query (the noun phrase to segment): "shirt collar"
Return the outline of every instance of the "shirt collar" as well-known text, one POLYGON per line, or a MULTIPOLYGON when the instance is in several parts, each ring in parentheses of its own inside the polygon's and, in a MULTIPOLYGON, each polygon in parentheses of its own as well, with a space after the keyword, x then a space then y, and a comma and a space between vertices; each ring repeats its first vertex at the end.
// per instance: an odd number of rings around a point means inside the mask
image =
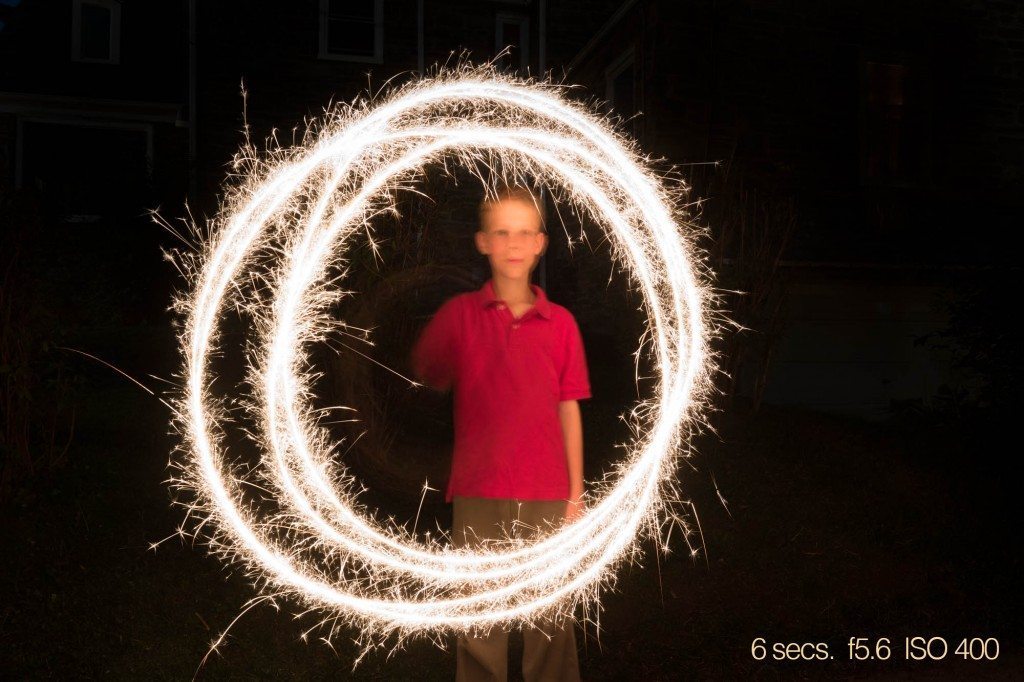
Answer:
MULTIPOLYGON (((536 297, 533 306, 537 313, 546 319, 550 319, 551 312, 550 303, 543 290, 538 286, 531 283, 530 287, 536 297)), ((496 298, 493 287, 493 277, 484 283, 477 292, 478 300, 481 306, 485 308, 489 307, 498 303, 499 299, 496 298)))

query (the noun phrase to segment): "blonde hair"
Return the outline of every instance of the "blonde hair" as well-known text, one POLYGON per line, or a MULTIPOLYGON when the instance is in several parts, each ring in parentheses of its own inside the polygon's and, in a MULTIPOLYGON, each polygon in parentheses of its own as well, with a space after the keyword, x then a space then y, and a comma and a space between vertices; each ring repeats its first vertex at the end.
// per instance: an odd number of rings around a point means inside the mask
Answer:
POLYGON ((484 229, 486 215, 494 207, 502 202, 515 200, 534 206, 537 211, 540 222, 540 232, 546 233, 544 204, 534 191, 524 186, 502 185, 492 194, 485 194, 479 205, 478 214, 480 230, 484 229))

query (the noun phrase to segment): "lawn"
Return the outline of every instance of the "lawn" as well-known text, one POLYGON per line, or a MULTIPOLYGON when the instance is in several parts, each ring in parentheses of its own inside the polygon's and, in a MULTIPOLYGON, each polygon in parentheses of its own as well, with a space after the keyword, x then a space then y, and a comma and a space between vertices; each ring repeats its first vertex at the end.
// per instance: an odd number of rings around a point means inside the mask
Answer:
MULTIPOLYGON (((996 447, 997 435, 965 423, 904 419, 873 423, 769 406, 754 414, 739 407, 712 416, 718 434, 701 436, 692 465, 680 468, 680 481, 698 511, 705 549, 694 559, 678 541, 673 554, 623 569, 615 591, 605 594, 598 633, 592 624, 580 638, 582 672, 586 680, 753 679, 1021 679, 1020 546, 1011 494, 1016 488, 1007 451, 996 447), (753 660, 750 647, 759 636, 768 643, 826 643, 832 659, 803 661, 753 660), (904 661, 902 638, 943 636, 951 647, 944 661, 904 661), (894 655, 888 662, 847 660, 852 637, 890 638, 894 655), (952 653, 962 637, 997 637, 1001 652, 997 661, 965 661, 952 653)), ((246 580, 198 547, 173 538, 152 551, 149 545, 174 533, 183 513, 169 504, 167 458, 175 442, 168 432, 166 407, 130 385, 97 373, 79 403, 81 424, 65 468, 24 488, 2 510, 0 572, 6 592, 0 612, 0 669, 6 679, 190 679, 215 635, 231 622, 253 593, 246 580)), ((281 612, 259 606, 237 621, 223 647, 199 670, 198 679, 454 679, 453 655, 423 641, 390 655, 372 651, 353 672, 352 633, 341 631, 332 648, 298 636, 314 621, 292 618, 298 607, 285 603, 281 612)), ((602 437, 597 410, 589 412, 591 439, 602 437)))

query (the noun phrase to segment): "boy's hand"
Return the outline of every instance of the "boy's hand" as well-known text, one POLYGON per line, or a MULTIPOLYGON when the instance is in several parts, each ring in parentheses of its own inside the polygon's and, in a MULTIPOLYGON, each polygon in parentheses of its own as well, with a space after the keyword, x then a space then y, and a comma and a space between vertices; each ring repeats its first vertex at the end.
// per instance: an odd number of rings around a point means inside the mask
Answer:
POLYGON ((581 517, 585 509, 585 503, 582 495, 574 499, 568 499, 565 514, 565 523, 570 523, 581 517))

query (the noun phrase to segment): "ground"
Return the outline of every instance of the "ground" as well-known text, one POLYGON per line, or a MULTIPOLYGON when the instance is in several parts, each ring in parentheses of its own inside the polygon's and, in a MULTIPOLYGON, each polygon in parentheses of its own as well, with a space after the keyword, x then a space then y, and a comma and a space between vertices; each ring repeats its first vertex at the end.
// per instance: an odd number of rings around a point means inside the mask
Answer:
MULTIPOLYGON (((581 643, 581 668, 587 680, 766 679, 1020 679, 1024 666, 1019 612, 1021 556, 1010 497, 1016 488, 1006 451, 991 445, 999 440, 966 424, 900 419, 880 424, 768 406, 755 415, 740 405, 711 417, 718 434, 701 436, 693 465, 680 468, 681 485, 693 496, 703 531, 704 550, 694 558, 676 541, 674 554, 623 570, 615 591, 604 595, 599 634, 590 625, 581 643), (826 642, 833 659, 796 662, 753 659, 750 648, 758 636, 770 643, 826 642), (944 661, 904 661, 902 640, 909 636, 944 636, 951 646, 944 661), (890 638, 894 655, 889 662, 849 662, 848 643, 852 637, 890 638), (996 661, 965 661, 951 652, 963 637, 998 638, 1000 650, 996 661), (718 501, 712 479, 729 507, 718 501)), ((153 552, 148 545, 173 533, 182 513, 169 505, 166 463, 174 440, 168 433, 166 408, 131 385, 95 375, 81 407, 80 428, 65 468, 23 489, 0 511, 0 574, 5 594, 0 611, 0 669, 6 679, 191 679, 214 636, 230 622, 253 593, 245 579, 197 546, 170 539, 153 552)), ((292 619, 297 607, 286 603, 282 612, 258 607, 238 621, 224 646, 198 672, 198 679, 454 679, 453 654, 419 641, 392 656, 371 652, 353 672, 351 633, 341 633, 332 648, 298 639, 309 619, 292 619)))

